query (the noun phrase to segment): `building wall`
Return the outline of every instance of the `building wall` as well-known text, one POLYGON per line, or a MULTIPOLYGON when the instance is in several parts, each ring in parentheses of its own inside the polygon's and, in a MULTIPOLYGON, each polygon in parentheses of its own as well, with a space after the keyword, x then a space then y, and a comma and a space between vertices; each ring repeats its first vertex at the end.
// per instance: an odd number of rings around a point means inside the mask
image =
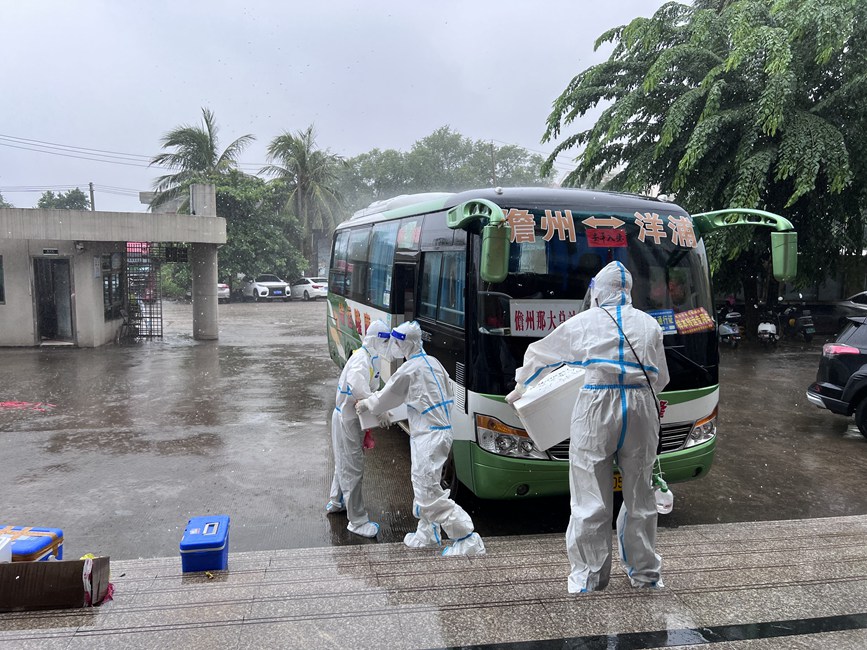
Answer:
POLYGON ((86 242, 83 250, 78 250, 73 241, 0 239, 0 254, 3 258, 3 270, 5 282, 5 302, 0 305, 0 346, 18 347, 23 346, 38 346, 41 342, 38 337, 33 264, 33 258, 69 259, 70 265, 74 343, 80 347, 96 347, 112 341, 121 323, 120 319, 105 321, 104 317, 101 268, 99 264, 101 254, 114 252, 125 253, 125 244, 108 242, 86 242), (45 248, 58 250, 58 254, 47 256, 42 253, 45 248))

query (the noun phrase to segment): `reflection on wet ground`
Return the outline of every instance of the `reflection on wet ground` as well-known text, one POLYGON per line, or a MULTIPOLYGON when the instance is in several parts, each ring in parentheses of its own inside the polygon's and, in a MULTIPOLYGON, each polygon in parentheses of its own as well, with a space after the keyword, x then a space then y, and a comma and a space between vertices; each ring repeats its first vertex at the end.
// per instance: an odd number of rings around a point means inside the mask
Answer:
MULTIPOLYGON (((165 341, 99 349, 0 349, 0 402, 55 405, 48 409, 0 408, 0 446, 4 461, 0 484, 9 523, 64 527, 70 555, 103 550, 118 558, 173 556, 188 516, 209 513, 233 514, 233 545, 240 551, 351 544, 377 544, 347 533, 345 515, 323 515, 332 473, 329 424, 338 370, 329 359, 324 331, 325 304, 295 303, 220 305, 220 342, 197 342, 191 339, 191 305, 165 304, 165 341)), ((784 346, 772 352, 746 346, 722 350, 719 443, 715 465, 707 478, 674 486, 675 510, 659 520, 661 526, 861 514, 867 513, 867 499, 856 477, 867 475, 867 443, 850 420, 813 407, 803 393, 815 376, 821 342, 807 346, 784 346)), ((366 456, 365 496, 372 518, 382 524, 380 542, 397 541, 414 528, 406 436, 397 428, 377 434, 377 447, 366 456)), ((464 493, 459 498, 484 536, 565 532, 569 512, 567 497, 505 502, 482 501, 464 493)))

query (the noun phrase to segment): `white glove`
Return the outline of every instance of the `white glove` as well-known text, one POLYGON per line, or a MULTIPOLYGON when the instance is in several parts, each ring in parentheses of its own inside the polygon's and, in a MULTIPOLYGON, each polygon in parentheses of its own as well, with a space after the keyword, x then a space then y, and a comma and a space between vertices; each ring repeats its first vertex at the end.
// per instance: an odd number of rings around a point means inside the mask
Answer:
POLYGON ((514 390, 507 394, 505 398, 507 403, 512 404, 516 401, 521 398, 526 390, 525 384, 518 384, 514 390))
POLYGON ((387 428, 391 426, 391 420, 387 412, 378 416, 378 421, 381 428, 387 428))
POLYGON ((357 413, 360 414, 369 411, 369 406, 366 399, 363 399, 356 402, 355 408, 357 413))

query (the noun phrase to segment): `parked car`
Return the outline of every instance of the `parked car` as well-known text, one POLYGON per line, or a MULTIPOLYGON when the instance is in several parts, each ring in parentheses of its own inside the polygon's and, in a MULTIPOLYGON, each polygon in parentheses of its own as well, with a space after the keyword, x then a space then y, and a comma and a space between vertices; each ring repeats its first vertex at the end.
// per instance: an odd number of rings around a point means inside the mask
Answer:
POLYGON ((245 298, 256 301, 265 300, 281 300, 288 301, 290 298, 288 283, 273 274, 262 274, 253 279, 247 280, 242 289, 242 293, 245 298))
POLYGON ((867 291, 862 291, 844 300, 836 302, 834 306, 834 314, 837 318, 840 329, 844 325, 847 318, 853 316, 867 316, 867 291))
POLYGON ((298 299, 308 300, 327 297, 328 289, 327 278, 317 277, 311 278, 303 277, 291 283, 291 297, 298 299))
MULTIPOLYGON (((230 290, 229 285, 222 283, 217 283, 217 295, 218 303, 226 302, 230 302, 230 290)), ((185 294, 187 300, 192 300, 192 290, 188 289, 185 294)))
POLYGON ((820 408, 825 408, 834 413, 847 416, 854 414, 856 424, 861 434, 867 437, 867 316, 849 317, 834 342, 824 345, 815 382, 808 387, 806 395, 809 401, 820 408))

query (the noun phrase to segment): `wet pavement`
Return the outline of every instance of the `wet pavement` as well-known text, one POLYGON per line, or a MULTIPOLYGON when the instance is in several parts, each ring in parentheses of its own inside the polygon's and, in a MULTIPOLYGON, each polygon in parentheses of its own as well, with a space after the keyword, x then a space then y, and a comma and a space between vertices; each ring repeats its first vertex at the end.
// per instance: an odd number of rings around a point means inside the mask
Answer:
POLYGON ((409 549, 398 543, 245 553, 230 551, 228 571, 181 575, 178 558, 111 561, 114 599, 96 608, 0 615, 0 648, 15 650, 140 649, 198 647, 245 650, 251 648, 347 649, 482 648, 501 650, 587 650, 713 647, 720 650, 816 649, 861 650, 867 646, 867 516, 771 522, 703 525, 659 530, 658 549, 662 555, 665 589, 633 589, 622 571, 615 569, 606 591, 571 596, 566 591, 567 558, 561 534, 489 538, 485 557, 441 558, 436 549, 409 549))
MULTIPOLYGON (((232 515, 232 551, 256 551, 376 543, 348 534, 343 517, 322 515, 331 477, 329 420, 338 370, 329 359, 324 333, 325 303, 221 304, 219 342, 193 342, 191 304, 166 303, 164 342, 95 349, 0 349, 0 493, 4 505, 1 524, 63 527, 67 558, 89 552, 111 555, 112 560, 175 556, 188 517, 212 512, 232 515)), ((706 479, 672 486, 676 496, 674 513, 660 518, 661 527, 867 514, 867 499, 860 481, 867 473, 867 442, 849 420, 808 404, 803 391, 814 378, 822 341, 809 345, 783 345, 771 352, 748 346, 722 350, 719 440, 716 462, 706 479)), ((377 448, 366 457, 365 497, 373 518, 382 524, 380 543, 397 542, 412 528, 407 437, 396 427, 377 435, 377 448)), ((489 503, 464 494, 461 499, 484 537, 564 532, 568 515, 568 498, 489 503)))

